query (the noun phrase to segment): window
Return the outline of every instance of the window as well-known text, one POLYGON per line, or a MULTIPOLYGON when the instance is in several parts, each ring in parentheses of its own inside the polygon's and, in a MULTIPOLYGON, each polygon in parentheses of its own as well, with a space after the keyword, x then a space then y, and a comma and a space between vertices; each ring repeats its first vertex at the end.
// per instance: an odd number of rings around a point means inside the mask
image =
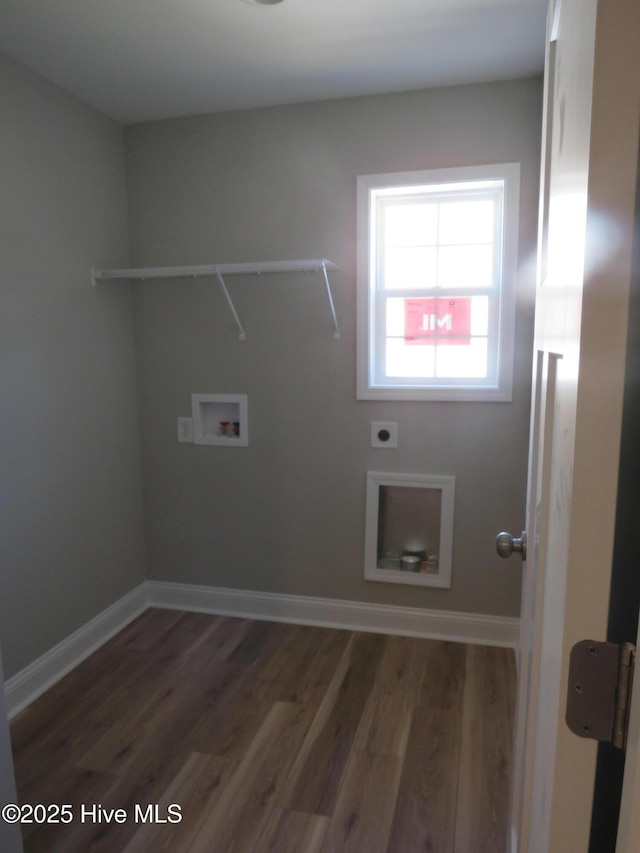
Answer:
POLYGON ((519 172, 518 163, 421 172, 363 176, 358 178, 358 399, 472 400, 510 400, 512 387, 519 172))

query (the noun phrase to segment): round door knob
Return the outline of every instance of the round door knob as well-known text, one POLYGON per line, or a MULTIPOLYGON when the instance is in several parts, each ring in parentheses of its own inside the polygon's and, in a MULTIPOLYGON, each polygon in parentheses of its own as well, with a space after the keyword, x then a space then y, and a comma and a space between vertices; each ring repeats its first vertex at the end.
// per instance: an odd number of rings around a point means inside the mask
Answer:
POLYGON ((496 549, 499 556, 503 558, 509 558, 514 552, 522 554, 523 561, 526 557, 526 531, 523 532, 520 538, 514 538, 509 532, 500 532, 496 538, 496 549))

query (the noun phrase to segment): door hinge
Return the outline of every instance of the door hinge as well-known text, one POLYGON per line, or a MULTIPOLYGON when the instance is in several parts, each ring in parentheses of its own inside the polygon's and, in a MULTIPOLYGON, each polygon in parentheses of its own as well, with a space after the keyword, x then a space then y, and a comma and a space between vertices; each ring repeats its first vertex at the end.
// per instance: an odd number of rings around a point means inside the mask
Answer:
POLYGON ((567 726, 575 735, 611 743, 620 750, 626 748, 629 703, 634 667, 636 648, 632 643, 616 644, 586 640, 578 643, 573 647, 570 654, 566 717, 567 726))

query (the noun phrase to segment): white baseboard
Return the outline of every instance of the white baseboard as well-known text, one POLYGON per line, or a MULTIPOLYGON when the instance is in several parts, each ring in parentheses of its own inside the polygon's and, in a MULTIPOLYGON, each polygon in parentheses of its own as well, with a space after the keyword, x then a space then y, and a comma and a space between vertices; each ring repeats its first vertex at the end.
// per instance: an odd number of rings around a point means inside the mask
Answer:
POLYGON ((15 675, 5 682, 5 696, 7 712, 10 719, 17 714, 125 626, 148 607, 146 583, 142 583, 15 675))
POLYGON ((160 582, 147 581, 150 606, 203 612, 344 629, 413 636, 485 645, 516 647, 518 641, 519 619, 515 618, 366 603, 332 599, 160 582))
POLYGON ((13 717, 142 612, 149 607, 176 609, 350 630, 421 637, 459 642, 516 648, 518 639, 519 620, 514 618, 365 603, 360 602, 182 584, 148 581, 141 584, 21 671, 5 682, 5 698, 9 718, 13 717))

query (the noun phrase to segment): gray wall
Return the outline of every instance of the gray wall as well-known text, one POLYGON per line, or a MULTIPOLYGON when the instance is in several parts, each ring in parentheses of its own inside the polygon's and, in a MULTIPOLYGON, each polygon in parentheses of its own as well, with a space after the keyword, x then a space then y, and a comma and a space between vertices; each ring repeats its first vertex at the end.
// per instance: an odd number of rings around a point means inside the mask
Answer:
POLYGON ((0 626, 6 676, 10 676, 56 644, 139 583, 145 572, 132 316, 129 287, 91 288, 90 267, 129 262, 122 128, 11 61, 0 59, 0 412, 0 533, 2 570, 0 574, 0 626))
POLYGON ((333 341, 331 320, 321 282, 310 276, 228 280, 248 337, 241 343, 215 280, 138 284, 135 297, 136 337, 149 575, 151 579, 514 616, 520 611, 520 567, 497 559, 493 543, 499 529, 521 530, 524 522, 542 83, 538 79, 230 113, 130 126, 125 134, 133 263, 146 266, 326 257, 340 265, 332 280, 343 339, 333 341), (396 403, 355 401, 356 176, 360 174, 510 161, 522 163, 516 371, 513 403, 396 403), (367 582, 363 575, 366 470, 452 474, 457 477, 452 589, 442 590, 367 582), (190 414, 190 393, 248 393, 250 445, 247 449, 177 444, 176 417, 190 414), (368 446, 371 420, 398 420, 400 441, 398 450, 373 450, 368 446))
POLYGON ((518 614, 520 571, 494 557, 493 538, 499 528, 521 529, 524 516, 533 289, 541 87, 537 80, 274 108, 134 126, 123 131, 116 124, 7 59, 0 58, 0 296, 0 474, 2 569, 0 576, 0 631, 6 676, 11 676, 148 577, 152 579, 509 615, 518 614), (513 404, 384 403, 355 401, 355 181, 357 174, 515 160, 522 164, 518 351, 513 404), (457 481, 452 590, 441 590, 371 583, 362 578, 366 470, 455 474, 457 481), (340 265, 332 281, 343 339, 335 342, 322 282, 311 275, 229 280, 249 337, 242 343, 214 281, 132 285, 121 282, 90 288, 89 267, 246 261, 324 256, 340 265), (176 417, 190 414, 191 392, 248 393, 251 446, 243 449, 181 445, 176 442, 176 417), (400 449, 375 451, 368 446, 371 420, 398 420, 400 449), (141 425, 145 516, 142 511, 138 417, 141 425), (127 194, 133 252, 128 251, 127 194))

